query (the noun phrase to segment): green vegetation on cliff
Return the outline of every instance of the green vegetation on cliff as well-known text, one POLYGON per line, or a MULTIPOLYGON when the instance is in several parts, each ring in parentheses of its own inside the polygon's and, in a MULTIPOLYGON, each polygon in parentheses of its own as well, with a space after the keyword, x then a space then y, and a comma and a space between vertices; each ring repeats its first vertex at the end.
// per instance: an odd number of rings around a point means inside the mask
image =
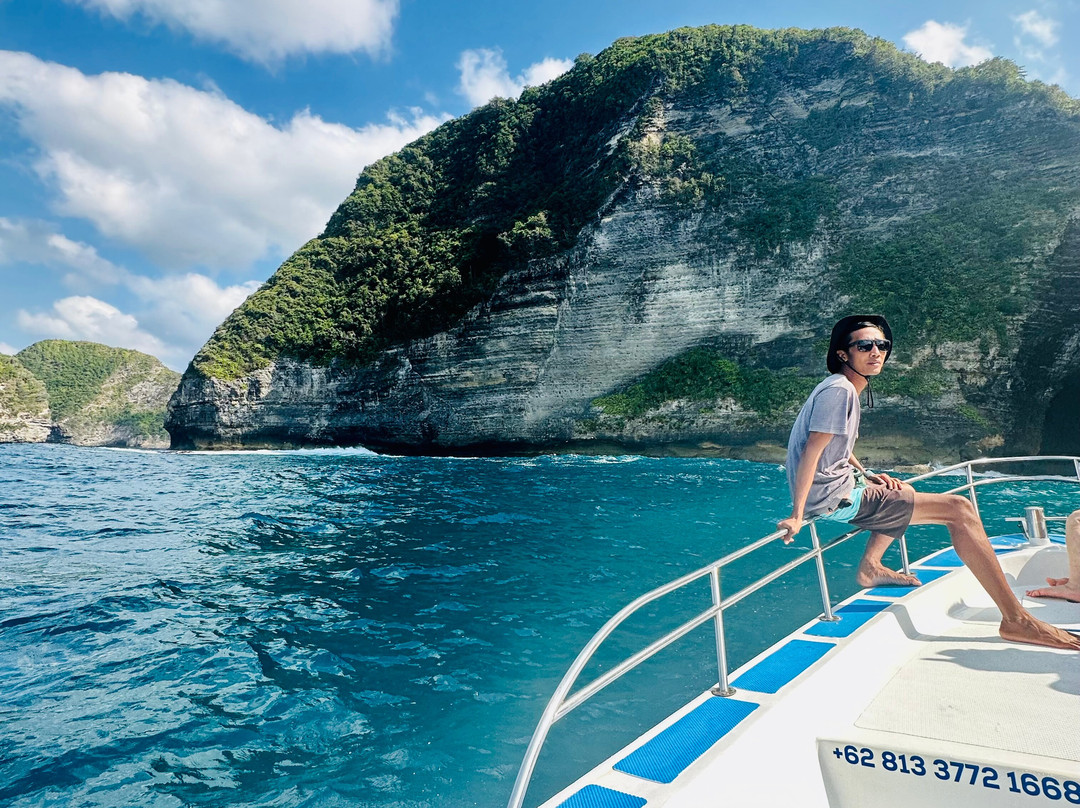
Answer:
MULTIPOLYGON (((571 397, 583 387, 615 391, 593 403, 615 418, 650 417, 668 402, 733 400, 764 425, 804 395, 825 351, 812 345, 838 314, 871 309, 891 318, 897 343, 894 367, 879 386, 911 412, 948 407, 944 420, 976 422, 973 413, 992 413, 1009 430, 1014 392, 1035 389, 1015 382, 1017 346, 1031 341, 1038 301, 1050 299, 1052 266, 1071 267, 1075 211, 1080 209, 1080 106, 1060 90, 1026 80, 1018 66, 998 58, 961 71, 933 65, 863 33, 846 29, 761 31, 744 26, 709 26, 619 41, 596 56, 581 55, 568 73, 513 100, 500 99, 447 124, 366 169, 322 232, 290 257, 270 280, 223 323, 193 361, 177 433, 221 428, 207 412, 245 387, 203 383, 238 379, 281 358, 342 368, 374 401, 342 435, 348 441, 402 427, 396 407, 414 393, 482 408, 466 382, 480 377, 506 380, 507 400, 528 401, 533 370, 555 377, 562 348, 588 331, 604 365, 604 384, 557 387, 571 397), (448 339, 404 350, 401 364, 411 375, 355 372, 388 348, 447 329, 448 339), (655 373, 631 382, 611 346, 616 335, 637 339, 655 373), (523 356, 540 344, 492 336, 494 323, 555 337, 548 357, 523 356), (971 372, 939 360, 960 343, 971 348, 971 372), (664 362, 670 344, 713 345, 664 362), (468 363, 468 373, 448 374, 443 363, 468 363), (657 339, 660 328, 681 331, 677 340, 657 339), (686 304, 685 333, 677 307, 686 304)), ((409 441, 458 441, 456 411, 448 404, 409 441)), ((516 441, 561 428, 553 417, 503 430, 516 441)))
POLYGON ((847 245, 838 255, 839 278, 852 290, 853 305, 860 310, 882 311, 901 326, 896 336, 907 344, 926 338, 950 340, 977 339, 990 332, 1003 344, 1008 341, 1007 318, 1030 308, 1036 279, 1021 272, 1020 259, 1036 252, 1038 245, 1052 243, 1060 228, 1059 222, 1045 215, 1045 211, 1064 208, 1078 201, 1076 189, 1046 188, 1034 177, 989 185, 973 182, 970 170, 958 165, 947 187, 946 208, 916 218, 901 227, 889 238, 876 240, 858 239, 847 245), (867 276, 876 279, 872 285, 862 282, 867 276))
POLYGON ((18 360, 45 384, 54 418, 58 420, 73 415, 93 400, 99 393, 103 384, 121 365, 128 355, 140 356, 137 352, 111 348, 95 343, 58 340, 45 340, 32 345, 17 354, 18 360))
MULTIPOLYGON (((1075 104, 1061 92, 1022 79, 1014 66, 998 61, 958 72, 926 63, 884 41, 848 29, 763 31, 744 26, 710 26, 618 41, 596 57, 581 55, 572 70, 545 86, 526 89, 518 100, 495 100, 368 167, 322 233, 287 260, 271 280, 231 315, 194 359, 193 370, 205 376, 233 379, 283 356, 325 364, 335 359, 365 363, 388 345, 445 329, 489 295, 501 276, 524 261, 564 252, 631 180, 658 182, 668 204, 690 208, 703 205, 726 211, 730 228, 717 239, 743 238, 757 257, 786 252, 792 243, 810 239, 850 192, 840 178, 815 171, 803 152, 863 152, 872 158, 874 125, 884 117, 909 116, 915 130, 942 111, 960 104, 981 116, 1018 101, 1046 106, 1048 132, 1059 112, 1071 114, 1075 104), (661 131, 666 106, 697 98, 723 108, 751 102, 764 111, 796 81, 806 86, 840 76, 863 87, 870 103, 860 107, 823 105, 798 124, 772 137, 773 152, 745 149, 731 137, 693 138, 661 131)), ((951 232, 965 213, 952 210, 946 181, 936 222, 915 223, 885 242, 874 240, 838 246, 839 278, 856 277, 868 267, 888 281, 916 261, 925 276, 906 293, 872 292, 858 298, 896 317, 914 312, 917 331, 964 333, 964 320, 989 308, 991 295, 1012 284, 1003 279, 976 302, 935 291, 944 261, 922 261, 926 232, 948 241, 972 234, 951 232)), ((996 268, 1016 259, 1016 235, 986 247, 996 268)), ((1025 184, 1005 204, 1037 205, 1025 184)), ((978 254, 963 257, 964 272, 973 271, 978 254)), ((980 175, 986 166, 976 166, 966 176, 980 175)))
POLYGON ((670 360, 621 391, 596 399, 591 403, 606 414, 632 418, 639 417, 657 409, 666 402, 680 400, 704 404, 727 398, 736 401, 742 408, 769 417, 802 403, 820 379, 801 376, 790 372, 776 372, 763 368, 744 368, 713 349, 699 347, 690 350, 670 360))
MULTIPOLYGON (((780 371, 742 366, 714 348, 697 347, 680 354, 621 390, 595 399, 591 403, 606 415, 628 418, 637 418, 654 414, 668 402, 681 401, 708 406, 721 399, 731 399, 744 410, 756 413, 767 420, 790 411, 803 403, 823 376, 805 376, 791 370, 780 371)), ((936 359, 912 368, 898 367, 893 362, 884 373, 872 382, 878 395, 897 396, 923 400, 939 395, 945 387, 945 371, 936 359)), ((962 414, 970 418, 975 409, 967 405, 962 414)))
POLYGON ((163 366, 156 358, 137 351, 110 347, 95 343, 58 340, 45 340, 32 345, 17 354, 16 359, 39 381, 47 395, 53 417, 75 442, 95 442, 94 434, 110 435, 119 430, 136 442, 149 441, 167 445, 169 435, 163 430, 167 400, 179 382, 180 375, 163 366))
MULTIPOLYGON (((388 345, 444 329, 489 295, 501 276, 524 261, 564 252, 630 178, 658 182, 668 203, 688 207, 704 205, 729 211, 730 229, 718 239, 742 238, 758 257, 786 251, 833 217, 845 195, 842 178, 815 172, 806 159, 786 159, 784 151, 852 152, 857 161, 873 162, 875 124, 885 118, 910 117, 913 142, 928 121, 957 108, 986 121, 1019 102, 1044 106, 1044 136, 1053 137, 1061 115, 1075 116, 1076 104, 1061 91, 1025 80, 1015 66, 1000 59, 958 71, 926 63, 882 40, 848 29, 763 31, 744 26, 710 26, 618 41, 596 57, 582 55, 569 73, 542 87, 526 89, 518 100, 495 100, 368 167, 321 234, 288 259, 269 282, 226 320, 193 361, 194 370, 206 376, 233 379, 283 356, 324 364, 335 359, 366 363, 388 345), (752 98, 763 111, 795 82, 826 81, 838 75, 865 88, 868 104, 820 106, 798 124, 772 138, 781 162, 722 137, 701 140, 661 131, 665 105, 693 96, 732 107, 752 98)), ((951 164, 943 158, 933 169, 940 182, 918 190, 929 197, 928 212, 912 217, 895 232, 836 245, 837 282, 855 289, 854 304, 882 311, 902 323, 901 336, 967 338, 988 315, 1000 324, 1018 302, 1015 263, 1053 222, 1039 213, 1070 203, 1065 190, 1040 187, 1036 177, 994 175, 1009 168, 1010 155, 999 151, 974 162, 951 164), (869 275, 881 283, 856 283, 869 275)), ((873 166, 883 179, 929 160, 873 166)))
POLYGON ((15 357, 0 354, 0 421, 11 422, 21 417, 48 417, 49 403, 45 385, 36 377, 15 357))

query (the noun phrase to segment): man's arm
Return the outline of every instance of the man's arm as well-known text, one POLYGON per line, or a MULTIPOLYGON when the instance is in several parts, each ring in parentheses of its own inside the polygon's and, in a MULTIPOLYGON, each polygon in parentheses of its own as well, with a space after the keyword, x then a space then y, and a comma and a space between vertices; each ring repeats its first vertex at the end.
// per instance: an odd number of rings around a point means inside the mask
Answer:
POLYGON ((858 459, 853 452, 849 457, 848 461, 856 470, 864 475, 864 476, 868 474, 865 468, 858 459))
POLYGON ((778 523, 778 528, 787 532, 783 539, 784 543, 790 543, 801 529, 805 504, 811 488, 820 458, 826 446, 835 436, 830 433, 811 431, 796 473, 793 495, 793 507, 791 516, 778 523))
POLYGON ((872 484, 883 485, 888 488, 893 489, 900 489, 903 485, 902 481, 891 477, 883 473, 873 473, 866 470, 853 452, 849 458, 849 463, 857 470, 862 473, 865 479, 872 484))

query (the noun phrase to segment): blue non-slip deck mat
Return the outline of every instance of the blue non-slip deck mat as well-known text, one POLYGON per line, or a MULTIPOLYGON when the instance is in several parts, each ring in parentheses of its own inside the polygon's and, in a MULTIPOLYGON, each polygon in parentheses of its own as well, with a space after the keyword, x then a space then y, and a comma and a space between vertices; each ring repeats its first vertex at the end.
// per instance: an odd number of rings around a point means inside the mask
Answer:
POLYGON ((887 601, 854 600, 833 613, 842 619, 835 622, 822 621, 807 629, 805 633, 810 635, 832 637, 847 637, 877 614, 892 605, 887 601))
MULTIPOLYGON (((937 567, 963 567, 963 563, 953 548, 949 548, 920 561, 921 564, 937 567)), ((1015 551, 1025 542, 1021 537, 1019 541, 1012 541, 1012 537, 996 537, 991 544, 995 554, 1002 554, 1015 551)))
POLYGON ((830 650, 836 646, 832 643, 818 642, 795 639, 787 643, 773 652, 735 679, 732 683, 736 687, 763 693, 775 693, 820 659, 830 650))
POLYGON ((570 797, 560 804, 558 808, 640 808, 648 802, 643 798, 595 785, 590 784, 576 792, 570 797))
MULTIPOLYGON (((950 568, 963 566, 963 562, 956 553, 954 549, 950 548, 935 555, 923 560, 922 563, 929 566, 950 568)), ((1019 548, 1014 545, 1008 545, 996 544, 991 546, 996 554, 1002 554, 1012 552, 1019 548)))
MULTIPOLYGON (((913 586, 880 586, 867 590, 862 594, 884 597, 900 598, 920 588, 913 586)), ((911 572, 915 575, 925 584, 949 574, 950 570, 944 569, 930 569, 912 568, 911 572)))
POLYGON ((759 706, 755 703, 730 698, 712 697, 614 765, 614 769, 660 783, 670 783, 687 767, 759 706))

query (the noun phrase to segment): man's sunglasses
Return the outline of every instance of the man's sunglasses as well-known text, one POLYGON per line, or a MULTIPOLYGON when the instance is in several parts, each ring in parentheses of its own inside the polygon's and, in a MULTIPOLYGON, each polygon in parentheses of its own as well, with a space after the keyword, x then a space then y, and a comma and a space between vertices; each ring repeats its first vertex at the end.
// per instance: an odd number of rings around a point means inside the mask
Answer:
POLYGON ((886 339, 859 339, 848 344, 848 348, 854 348, 860 352, 870 352, 873 347, 877 347, 881 352, 888 353, 891 347, 891 342, 886 339))

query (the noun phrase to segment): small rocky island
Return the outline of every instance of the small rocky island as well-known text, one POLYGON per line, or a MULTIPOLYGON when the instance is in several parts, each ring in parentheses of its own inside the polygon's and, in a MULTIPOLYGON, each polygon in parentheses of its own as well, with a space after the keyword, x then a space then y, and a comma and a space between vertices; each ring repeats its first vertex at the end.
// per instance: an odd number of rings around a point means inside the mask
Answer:
POLYGON ((663 451, 775 457, 804 394, 823 376, 827 331, 838 315, 869 310, 889 316, 898 342, 892 361, 874 387, 879 406, 865 414, 861 449, 884 462, 920 462, 991 453, 1080 451, 1080 104, 1058 88, 1027 80, 1015 64, 999 59, 959 70, 928 64, 884 41, 850 29, 762 31, 744 26, 710 26, 618 41, 597 56, 581 55, 567 74, 514 100, 495 100, 367 168, 320 235, 302 247, 220 327, 194 358, 170 403, 166 425, 175 448, 351 445, 408 453, 528 452, 548 449, 663 451))
POLYGON ((47 340, 33 344, 14 356, 0 355, 0 442, 54 442, 90 446, 111 446, 153 448, 168 448, 170 438, 164 429, 165 409, 181 377, 153 357, 136 351, 109 347, 95 343, 58 340, 47 340))

